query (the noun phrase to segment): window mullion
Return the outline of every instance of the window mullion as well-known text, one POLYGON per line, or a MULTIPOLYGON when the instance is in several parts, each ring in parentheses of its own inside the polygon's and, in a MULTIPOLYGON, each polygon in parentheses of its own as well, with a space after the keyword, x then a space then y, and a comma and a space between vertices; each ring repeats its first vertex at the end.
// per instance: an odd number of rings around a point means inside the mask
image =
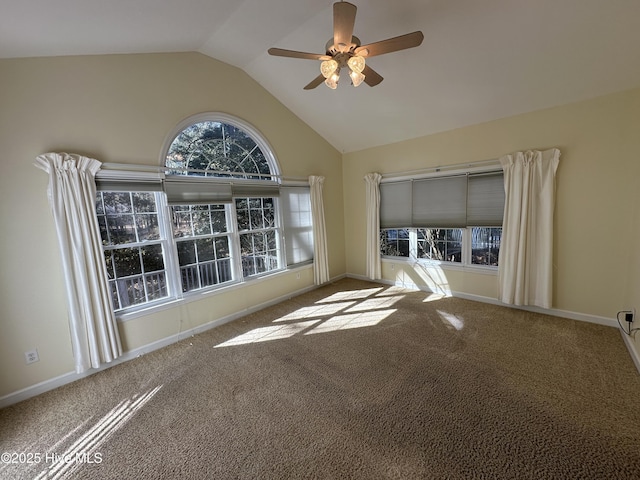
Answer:
POLYGON ((472 250, 472 227, 467 227, 463 229, 462 248, 463 255, 462 256, 462 265, 471 265, 472 254, 471 250, 472 250))
POLYGON ((229 246, 232 259, 232 272, 233 280, 236 281, 243 278, 242 261, 240 243, 240 234, 238 230, 236 210, 234 201, 225 205, 225 209, 227 224, 227 229, 229 233, 230 242, 230 246, 229 246))
POLYGON ((408 230, 409 236, 409 258, 412 260, 418 260, 418 253, 417 228, 412 228, 408 230))
POLYGON ((165 273, 169 290, 169 296, 176 298, 180 297, 182 293, 179 264, 177 250, 177 242, 173 235, 171 216, 171 209, 166 203, 166 196, 162 193, 157 193, 156 198, 160 228, 164 239, 166 239, 162 242, 165 262, 165 273))

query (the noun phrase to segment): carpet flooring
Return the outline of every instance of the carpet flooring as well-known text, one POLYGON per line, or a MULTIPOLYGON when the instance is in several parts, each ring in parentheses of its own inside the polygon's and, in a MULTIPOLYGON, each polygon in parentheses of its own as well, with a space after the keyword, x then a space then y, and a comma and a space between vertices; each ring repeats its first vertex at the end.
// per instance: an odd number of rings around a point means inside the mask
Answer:
POLYGON ((122 364, 0 411, 0 452, 9 452, 0 465, 0 479, 302 479, 640 479, 640 379, 617 329, 538 314, 351 279, 344 279, 122 364))

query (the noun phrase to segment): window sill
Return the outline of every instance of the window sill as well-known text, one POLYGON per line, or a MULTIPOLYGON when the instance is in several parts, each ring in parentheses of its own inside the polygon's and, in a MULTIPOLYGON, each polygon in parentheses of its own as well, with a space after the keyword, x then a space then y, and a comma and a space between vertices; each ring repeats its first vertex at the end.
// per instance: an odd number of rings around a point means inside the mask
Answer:
POLYGON ((285 275, 313 268, 313 263, 303 265, 266 274, 247 278, 242 280, 230 283, 217 287, 205 290, 199 290, 192 292, 181 293, 179 298, 171 297, 153 304, 144 306, 124 312, 116 312, 116 318, 118 322, 125 322, 161 311, 173 308, 209 297, 241 289, 247 286, 274 280, 285 275))
POLYGON ((470 273, 497 276, 498 272, 498 266, 489 266, 457 263, 451 262, 439 261, 401 257, 382 256, 380 260, 384 263, 390 263, 414 265, 419 265, 423 267, 432 267, 444 270, 457 271, 461 271, 470 273))

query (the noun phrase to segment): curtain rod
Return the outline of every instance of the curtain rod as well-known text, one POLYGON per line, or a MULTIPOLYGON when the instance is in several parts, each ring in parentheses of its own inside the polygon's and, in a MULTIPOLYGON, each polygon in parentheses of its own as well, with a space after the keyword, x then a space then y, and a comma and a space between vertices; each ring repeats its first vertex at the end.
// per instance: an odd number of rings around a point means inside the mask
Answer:
POLYGON ((381 174, 382 178, 387 179, 396 178, 400 178, 417 175, 424 175, 432 173, 448 172, 472 168, 473 169, 477 169, 485 167, 497 167, 501 165, 498 158, 450 165, 437 166, 402 172, 398 172, 381 174))
MULTIPOLYGON (((115 171, 145 172, 163 174, 168 170, 176 170, 187 171, 188 169, 172 167, 155 166, 149 165, 116 163, 110 162, 102 163, 101 168, 106 171, 115 171)), ((209 170, 210 173, 220 173, 226 175, 241 175, 265 177, 277 178, 285 182, 301 182, 308 183, 308 177, 297 177, 272 174, 266 174, 238 172, 220 172, 209 170)), ((196 170, 200 172, 206 172, 203 170, 196 170)))

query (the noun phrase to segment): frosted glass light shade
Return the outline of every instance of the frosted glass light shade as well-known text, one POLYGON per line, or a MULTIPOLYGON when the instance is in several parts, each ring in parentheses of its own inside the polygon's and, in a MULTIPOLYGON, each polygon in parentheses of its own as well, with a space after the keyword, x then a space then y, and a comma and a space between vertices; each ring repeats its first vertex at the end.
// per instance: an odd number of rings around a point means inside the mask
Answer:
POLYGON ((339 78, 339 74, 336 72, 330 76, 326 79, 324 83, 330 88, 332 89, 336 89, 338 84, 339 78))
POLYGON ((354 87, 356 87, 360 85, 364 80, 365 79, 365 75, 359 72, 351 70, 350 75, 354 87))
POLYGON ((338 63, 335 59, 331 59, 329 60, 324 61, 321 63, 321 67, 320 69, 323 76, 328 79, 337 69, 338 67, 338 63))
POLYGON ((360 73, 364 70, 365 66, 365 60, 363 57, 357 56, 352 56, 347 62, 350 69, 354 72, 360 73))

